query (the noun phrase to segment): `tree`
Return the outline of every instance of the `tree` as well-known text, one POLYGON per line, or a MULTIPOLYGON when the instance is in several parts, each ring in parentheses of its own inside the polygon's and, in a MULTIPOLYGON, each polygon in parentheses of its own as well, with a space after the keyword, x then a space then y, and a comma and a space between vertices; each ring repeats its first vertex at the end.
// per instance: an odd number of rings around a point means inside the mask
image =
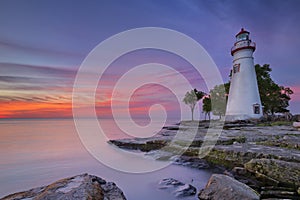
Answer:
POLYGON ((225 115, 226 111, 226 105, 228 96, 229 84, 230 83, 226 83, 226 84, 223 85, 223 84, 215 86, 211 91, 210 89, 210 95, 212 107, 212 111, 214 115, 218 115, 221 120, 221 117, 225 115))
POLYGON ((195 87, 194 91, 197 97, 197 101, 201 100, 201 99, 207 94, 201 91, 198 91, 195 87))
POLYGON ((186 104, 190 107, 192 116, 192 121, 194 121, 194 109, 196 105, 197 102, 201 99, 202 99, 205 94, 204 92, 200 91, 199 91, 196 89, 192 90, 191 91, 186 93, 184 98, 183 101, 186 104))
POLYGON ((275 83, 272 79, 270 75, 270 73, 272 70, 268 64, 265 64, 261 67, 258 63, 255 67, 260 95, 261 100, 264 107, 264 113, 273 115, 276 113, 283 113, 288 112, 290 111, 286 108, 289 106, 289 102, 292 98, 290 97, 293 93, 293 91, 288 87, 281 86, 275 83))
POLYGON ((210 96, 207 96, 203 98, 203 100, 202 109, 205 114, 205 121, 208 114, 208 116, 210 121, 211 117, 210 114, 212 110, 211 105, 211 100, 210 96))

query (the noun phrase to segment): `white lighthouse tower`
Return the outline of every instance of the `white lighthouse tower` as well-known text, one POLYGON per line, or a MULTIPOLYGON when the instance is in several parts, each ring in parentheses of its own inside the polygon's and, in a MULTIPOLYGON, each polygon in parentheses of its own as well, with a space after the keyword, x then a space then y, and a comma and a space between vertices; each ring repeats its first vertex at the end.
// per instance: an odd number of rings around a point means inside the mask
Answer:
POLYGON ((231 54, 233 57, 233 67, 231 75, 231 81, 228 100, 227 104, 226 115, 226 121, 245 120, 245 119, 258 118, 262 117, 262 107, 258 88, 256 74, 254 64, 253 52, 255 51, 256 47, 255 43, 250 40, 249 36, 249 32, 242 28, 240 32, 236 36, 236 41, 233 46, 231 50, 231 54))

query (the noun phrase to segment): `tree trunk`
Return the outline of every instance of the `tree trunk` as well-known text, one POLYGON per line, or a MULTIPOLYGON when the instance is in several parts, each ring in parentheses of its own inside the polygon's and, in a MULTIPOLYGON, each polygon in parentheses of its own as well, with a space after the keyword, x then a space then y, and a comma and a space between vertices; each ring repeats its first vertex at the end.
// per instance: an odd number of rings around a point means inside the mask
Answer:
POLYGON ((274 116, 275 112, 274 108, 271 108, 271 115, 274 116))
POLYGON ((192 117, 192 121, 194 121, 193 112, 194 114, 194 109, 191 109, 192 117))

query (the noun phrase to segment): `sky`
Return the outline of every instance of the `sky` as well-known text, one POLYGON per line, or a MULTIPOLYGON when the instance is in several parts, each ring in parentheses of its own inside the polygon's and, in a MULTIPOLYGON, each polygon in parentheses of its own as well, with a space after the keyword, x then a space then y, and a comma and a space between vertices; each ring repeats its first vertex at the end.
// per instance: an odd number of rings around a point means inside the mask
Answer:
MULTIPOLYGON (((242 27, 251 32, 250 36, 257 45, 257 49, 254 53, 254 62, 258 64, 270 64, 272 69, 271 76, 276 83, 289 87, 294 91, 289 109, 293 114, 300 113, 300 60, 299 53, 300 41, 299 37, 300 33, 300 0, 257 0, 249 1, 233 0, 227 1, 177 0, 119 1, 115 0, 107 1, 51 0, 47 1, 30 0, 26 1, 8 0, 0 0, 0 118, 45 118, 72 117, 72 94, 75 77, 80 66, 90 52, 100 43, 111 36, 130 29, 145 27, 159 27, 171 29, 187 35, 202 45, 215 62, 225 82, 229 80, 228 75, 232 66, 232 58, 230 54, 230 50, 235 40, 235 35, 242 27)), ((125 95, 128 91, 125 84, 116 96, 111 96, 114 86, 120 77, 134 66, 149 63, 161 63, 172 67, 188 78, 193 87, 201 90, 208 91, 204 81, 187 61, 171 53, 157 50, 145 49, 147 50, 131 52, 117 59, 104 74, 98 85, 96 95, 96 112, 101 117, 111 117, 111 102, 114 101, 120 115, 125 112, 126 106, 125 95)), ((165 106, 168 115, 178 115, 178 101, 174 100, 175 96, 170 89, 156 84, 148 84, 141 87, 132 93, 129 105, 132 117, 140 117, 146 115, 150 106, 159 103, 165 106)), ((151 69, 147 69, 141 79, 151 76, 158 81, 162 80, 172 82, 176 75, 151 69)), ((84 112, 86 103, 92 101, 94 96, 86 96, 82 93, 82 104, 76 106, 84 112)), ((91 71, 86 71, 87 79, 95 74, 91 71)), ((174 81, 172 87, 180 87, 180 83, 174 81)))

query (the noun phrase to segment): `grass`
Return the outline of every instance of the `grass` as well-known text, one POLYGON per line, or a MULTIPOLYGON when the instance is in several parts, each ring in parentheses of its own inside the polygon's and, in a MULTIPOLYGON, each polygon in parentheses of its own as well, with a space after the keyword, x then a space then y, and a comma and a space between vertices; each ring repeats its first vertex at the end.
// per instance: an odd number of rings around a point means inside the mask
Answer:
POLYGON ((274 141, 263 141, 261 142, 256 142, 257 145, 262 145, 274 147, 279 147, 283 148, 290 149, 300 150, 300 145, 296 144, 292 144, 281 141, 280 142, 274 141))
POLYGON ((291 126, 292 124, 292 122, 288 121, 273 121, 275 122, 270 122, 260 123, 256 126, 291 126))

